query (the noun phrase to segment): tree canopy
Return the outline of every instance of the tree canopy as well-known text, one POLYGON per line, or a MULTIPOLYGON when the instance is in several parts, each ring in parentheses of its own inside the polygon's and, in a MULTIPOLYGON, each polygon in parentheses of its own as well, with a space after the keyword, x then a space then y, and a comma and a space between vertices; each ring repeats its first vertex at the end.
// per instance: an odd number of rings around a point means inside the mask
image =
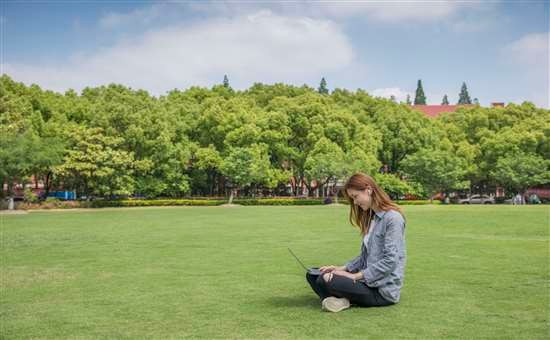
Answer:
MULTIPOLYGON (((3 75, 0 81, 0 180, 12 191, 14 183, 25 183, 33 176, 44 182, 47 188, 74 190, 80 195, 110 197, 129 195, 152 197, 179 197, 193 195, 226 195, 232 187, 247 196, 261 191, 281 195, 298 195, 329 192, 328 188, 355 172, 361 171, 377 177, 392 195, 399 196, 409 192, 429 194, 458 189, 502 186, 511 191, 521 191, 532 185, 548 183, 550 151, 550 111, 527 102, 492 108, 469 106, 433 119, 411 109, 408 104, 371 96, 363 90, 336 89, 330 93, 306 86, 298 87, 279 83, 270 85, 258 83, 243 91, 233 90, 227 81, 211 88, 193 87, 183 90, 173 90, 158 98, 146 92, 115 84, 85 89, 80 93, 70 90, 62 94, 42 89, 36 85, 27 86, 3 75), (379 170, 384 167, 390 171, 382 175, 379 170), (307 192, 302 192, 300 182, 306 186, 307 192)), ((422 102, 423 91, 420 80, 415 103, 422 102)))

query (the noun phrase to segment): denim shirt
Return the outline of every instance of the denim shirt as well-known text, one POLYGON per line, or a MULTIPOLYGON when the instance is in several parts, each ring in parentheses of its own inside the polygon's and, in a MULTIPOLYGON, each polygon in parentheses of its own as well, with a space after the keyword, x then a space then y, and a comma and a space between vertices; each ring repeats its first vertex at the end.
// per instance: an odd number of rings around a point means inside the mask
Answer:
POLYGON ((400 295, 400 290, 403 284, 404 272, 406 261, 405 222, 404 217, 398 211, 392 210, 388 211, 382 211, 375 214, 376 224, 368 241, 368 248, 363 243, 363 239, 361 239, 361 254, 346 264, 346 270, 353 273, 361 271, 364 275, 361 281, 370 287, 377 288, 380 294, 387 300, 395 303, 399 301, 400 295))

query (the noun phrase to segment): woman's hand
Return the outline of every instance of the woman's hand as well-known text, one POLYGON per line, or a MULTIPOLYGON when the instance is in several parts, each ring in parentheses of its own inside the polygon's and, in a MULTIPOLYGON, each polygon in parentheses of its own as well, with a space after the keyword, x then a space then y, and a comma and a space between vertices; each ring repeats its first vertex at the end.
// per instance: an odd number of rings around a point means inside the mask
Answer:
POLYGON ((345 270, 345 266, 339 266, 330 265, 326 266, 323 266, 319 268, 320 271, 324 273, 329 273, 337 270, 339 271, 343 271, 345 270))

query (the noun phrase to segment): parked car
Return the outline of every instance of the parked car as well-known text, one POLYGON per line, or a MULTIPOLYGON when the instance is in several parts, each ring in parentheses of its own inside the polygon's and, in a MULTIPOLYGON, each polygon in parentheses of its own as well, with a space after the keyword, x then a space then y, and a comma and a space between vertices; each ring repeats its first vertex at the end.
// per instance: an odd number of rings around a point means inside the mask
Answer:
POLYGON ((527 202, 530 204, 540 204, 542 203, 540 199, 537 194, 534 193, 528 196, 527 202))
POLYGON ((542 204, 542 201, 537 194, 532 194, 527 197, 519 198, 515 196, 509 199, 502 201, 506 204, 542 204))
POLYGON ((485 195, 473 195, 468 198, 465 199, 461 199, 457 202, 460 204, 494 204, 496 200, 492 197, 485 195))
POLYGON ((507 199, 503 200, 503 203, 506 204, 514 204, 514 198, 509 198, 511 199, 507 199))

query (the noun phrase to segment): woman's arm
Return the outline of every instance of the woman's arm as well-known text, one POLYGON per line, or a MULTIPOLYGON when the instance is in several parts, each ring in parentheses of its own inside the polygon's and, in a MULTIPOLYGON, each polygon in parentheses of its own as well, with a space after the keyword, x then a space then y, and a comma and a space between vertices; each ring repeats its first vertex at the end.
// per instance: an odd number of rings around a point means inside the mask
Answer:
POLYGON ((363 267, 363 262, 361 258, 361 253, 360 255, 351 260, 345 264, 343 270, 350 272, 354 272, 357 271, 363 267))
POLYGON ((341 266, 327 265, 328 266, 323 266, 318 269, 322 272, 327 272, 325 273, 336 271, 340 271, 345 270, 345 266, 341 266))

